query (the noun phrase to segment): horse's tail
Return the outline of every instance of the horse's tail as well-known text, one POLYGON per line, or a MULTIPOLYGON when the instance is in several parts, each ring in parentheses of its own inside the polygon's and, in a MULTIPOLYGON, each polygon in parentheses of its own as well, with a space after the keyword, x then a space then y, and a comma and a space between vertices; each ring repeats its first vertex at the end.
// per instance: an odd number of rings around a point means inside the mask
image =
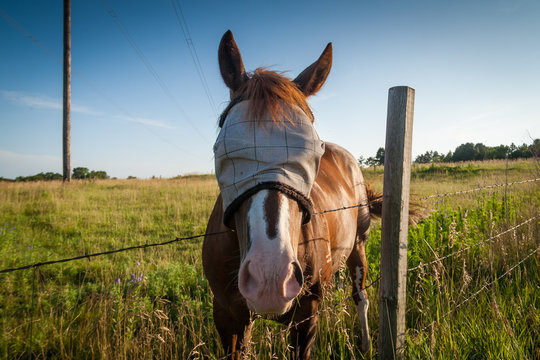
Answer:
MULTIPOLYGON (((381 218, 382 214, 383 194, 375 190, 368 184, 366 184, 366 190, 367 194, 370 213, 370 218, 381 218)), ((409 202, 409 225, 418 223, 422 216, 419 204, 413 202, 409 202)))
POLYGON ((382 212, 383 194, 375 190, 368 184, 366 184, 366 189, 368 200, 370 215, 370 217, 375 218, 381 218, 382 212))

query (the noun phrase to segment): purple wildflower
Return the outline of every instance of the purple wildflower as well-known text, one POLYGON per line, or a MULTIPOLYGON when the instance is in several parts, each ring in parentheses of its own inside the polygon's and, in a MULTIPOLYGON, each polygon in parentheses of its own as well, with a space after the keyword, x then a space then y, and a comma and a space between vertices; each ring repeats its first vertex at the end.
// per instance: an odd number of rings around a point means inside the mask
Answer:
POLYGON ((13 228, 8 229, 8 232, 12 232, 15 228, 16 230, 16 227, 11 227, 13 228))
POLYGON ((140 266, 140 262, 138 260, 136 264, 138 266, 140 266))
POLYGON ((120 284, 121 280, 120 278, 117 278, 116 282, 119 284, 120 284))

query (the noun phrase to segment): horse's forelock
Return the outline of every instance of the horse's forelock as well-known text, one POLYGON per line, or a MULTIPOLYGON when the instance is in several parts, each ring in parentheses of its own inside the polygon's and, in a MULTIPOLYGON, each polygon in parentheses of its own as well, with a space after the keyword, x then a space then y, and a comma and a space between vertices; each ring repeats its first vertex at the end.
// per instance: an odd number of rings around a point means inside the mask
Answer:
POLYGON ((314 120, 312 113, 305 96, 292 81, 281 73, 268 70, 264 68, 258 68, 251 74, 249 78, 238 92, 243 100, 249 100, 249 107, 246 116, 258 122, 262 119, 265 114, 269 115, 274 123, 278 124, 282 124, 286 122, 292 122, 293 117, 290 108, 292 106, 298 106, 313 122, 314 120))

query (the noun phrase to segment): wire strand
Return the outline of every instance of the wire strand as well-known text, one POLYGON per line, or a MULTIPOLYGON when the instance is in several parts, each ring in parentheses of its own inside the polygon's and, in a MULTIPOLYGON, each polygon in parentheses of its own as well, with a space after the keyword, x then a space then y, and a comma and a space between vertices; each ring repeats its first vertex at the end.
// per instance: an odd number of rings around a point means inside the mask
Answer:
POLYGON ((170 0, 173 7, 176 18, 185 40, 189 50, 197 72, 199 78, 203 87, 203 89, 211 107, 217 119, 218 113, 217 108, 214 101, 199 58, 186 20, 179 0, 170 0))
POLYGON ((210 236, 214 236, 227 233, 229 231, 221 231, 223 232, 218 232, 203 234, 180 238, 178 237, 172 240, 167 241, 158 243, 153 243, 134 246, 106 251, 96 253, 88 254, 67 258, 56 260, 35 263, 19 267, 11 268, 0 270, 0 273, 6 273, 23 270, 40 267, 47 265, 69 262, 77 260, 85 259, 89 259, 95 257, 123 252, 138 249, 144 249, 152 247, 162 246, 185 240, 191 240, 203 237, 210 236))
POLYGON ((170 90, 167 85, 162 79, 142 50, 135 41, 133 37, 118 15, 112 7, 112 6, 108 0, 101 0, 102 5, 118 27, 123 35, 147 69, 163 91, 177 107, 177 108, 186 120, 205 142, 210 143, 208 139, 193 122, 179 103, 170 90))
MULTIPOLYGON (((77 79, 80 80, 84 83, 106 101, 134 122, 143 127, 147 131, 159 138, 164 142, 178 149, 183 153, 198 158, 202 158, 198 155, 194 154, 187 150, 170 141, 158 133, 150 129, 147 125, 140 121, 137 121, 136 117, 132 116, 126 109, 119 105, 89 81, 86 77, 79 73, 74 69, 72 69, 72 76, 77 79)), ((26 37, 54 60, 62 66, 62 60, 53 52, 20 24, 6 13, 1 7, 0 10, 0 16, 10 25, 14 28, 22 35, 26 37)))
POLYGON ((495 184, 476 188, 467 190, 463 190, 454 192, 437 194, 416 198, 409 199, 413 201, 418 201, 425 200, 433 198, 444 197, 463 194, 470 193, 486 189, 496 188, 499 187, 508 186, 526 183, 539 181, 540 178, 531 179, 502 184, 495 184))
POLYGON ((451 257, 468 250, 473 247, 478 246, 487 242, 490 242, 499 237, 521 227, 532 221, 540 215, 536 215, 519 224, 500 233, 483 240, 477 243, 473 244, 454 252, 441 257, 435 259, 426 263, 420 264, 407 270, 409 272, 441 261, 447 258, 451 257))
MULTIPOLYGON (((464 300, 447 312, 442 315, 440 319, 443 319, 450 315, 454 312, 460 307, 474 298, 490 286, 499 281, 506 276, 516 268, 519 266, 529 258, 540 250, 540 246, 530 253, 524 258, 510 268, 504 273, 490 282, 481 287, 478 291, 474 292, 471 296, 464 300)), ((424 331, 428 328, 436 323, 438 321, 434 321, 418 331, 419 333, 424 331)))

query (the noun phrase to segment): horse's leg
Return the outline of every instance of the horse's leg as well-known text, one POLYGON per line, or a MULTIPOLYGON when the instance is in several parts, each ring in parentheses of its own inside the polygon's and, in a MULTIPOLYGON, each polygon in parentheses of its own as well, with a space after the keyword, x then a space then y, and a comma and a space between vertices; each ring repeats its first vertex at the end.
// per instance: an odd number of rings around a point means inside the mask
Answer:
POLYGON ((251 323, 248 311, 242 316, 236 317, 229 313, 229 311, 221 306, 218 302, 214 301, 213 308, 214 322, 220 336, 225 353, 225 359, 238 360, 242 358, 242 355, 246 345, 249 341, 251 330, 251 323))
POLYGON ((367 292, 365 288, 365 282, 367 274, 367 261, 365 251, 365 247, 366 235, 359 235, 356 240, 355 245, 347 261, 348 266, 352 277, 352 295, 356 305, 361 327, 361 345, 364 355, 369 356, 371 352, 371 346, 367 313, 368 313, 369 301, 367 297, 367 292))
POLYGON ((292 347, 290 354, 290 358, 295 360, 300 359, 304 360, 310 358, 311 350, 314 343, 318 324, 318 314, 319 296, 312 294, 306 294, 299 299, 299 303, 294 310, 294 314, 290 331, 290 343, 292 347))

